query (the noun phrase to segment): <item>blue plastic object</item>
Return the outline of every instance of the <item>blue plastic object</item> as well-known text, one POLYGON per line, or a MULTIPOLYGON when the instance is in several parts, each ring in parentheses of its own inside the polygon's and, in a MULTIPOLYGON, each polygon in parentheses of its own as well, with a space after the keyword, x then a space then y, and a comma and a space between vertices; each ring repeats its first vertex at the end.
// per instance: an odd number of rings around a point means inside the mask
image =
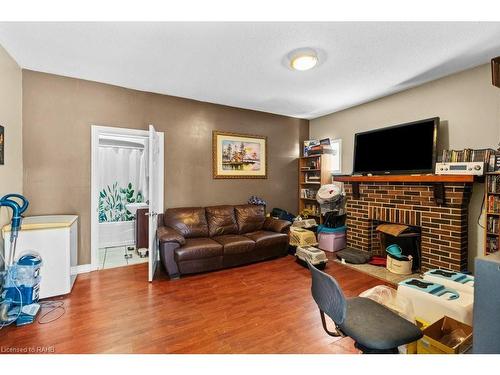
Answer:
POLYGON ((442 296, 446 294, 450 294, 448 300, 458 299, 460 295, 456 290, 447 288, 440 284, 434 283, 424 280, 414 278, 410 278, 400 282, 399 285, 403 285, 412 288, 416 289, 422 292, 427 293, 438 296, 438 297, 442 296))
POLYGON ((11 236, 10 240, 12 243, 17 236, 19 229, 21 225, 22 215, 28 207, 29 202, 23 195, 12 193, 14 194, 8 194, 0 198, 0 206, 3 206, 11 208, 13 212, 11 222, 11 236), (18 202, 11 198, 16 198, 22 201, 22 206, 20 206, 18 202))
POLYGON ((326 227, 323 225, 319 225, 317 229, 317 233, 322 233, 320 232, 327 233, 336 233, 345 232, 346 230, 346 226, 342 226, 337 228, 332 228, 326 227))
POLYGON ((38 301, 41 277, 40 276, 40 270, 42 263, 41 257, 37 254, 28 254, 23 256, 13 265, 8 268, 4 283, 5 295, 5 300, 8 300, 12 303, 22 305, 29 305, 38 301))
POLYGON ((469 282, 474 282, 473 278, 465 274, 458 272, 453 271, 436 269, 433 269, 426 272, 425 271, 425 275, 428 275, 457 282, 463 284, 465 284, 469 282))

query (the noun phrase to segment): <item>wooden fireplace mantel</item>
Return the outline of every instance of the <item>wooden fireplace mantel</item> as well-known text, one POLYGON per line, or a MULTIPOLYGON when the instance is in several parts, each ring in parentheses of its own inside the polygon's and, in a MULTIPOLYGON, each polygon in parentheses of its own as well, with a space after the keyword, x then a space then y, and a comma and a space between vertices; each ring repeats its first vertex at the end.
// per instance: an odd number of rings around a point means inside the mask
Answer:
POLYGON ((360 183, 365 182, 408 182, 431 183, 474 183, 474 176, 470 175, 426 175, 382 175, 362 176, 358 175, 340 176, 333 176, 333 181, 346 182, 356 182, 360 183))
POLYGON ((409 183, 427 183, 433 185, 434 200, 439 205, 444 205, 445 201, 445 183, 473 183, 475 180, 474 176, 470 175, 445 175, 424 174, 420 175, 382 175, 362 176, 358 175, 342 176, 333 176, 333 181, 352 183, 352 192, 354 199, 360 199, 359 186, 360 183, 380 182, 409 183))

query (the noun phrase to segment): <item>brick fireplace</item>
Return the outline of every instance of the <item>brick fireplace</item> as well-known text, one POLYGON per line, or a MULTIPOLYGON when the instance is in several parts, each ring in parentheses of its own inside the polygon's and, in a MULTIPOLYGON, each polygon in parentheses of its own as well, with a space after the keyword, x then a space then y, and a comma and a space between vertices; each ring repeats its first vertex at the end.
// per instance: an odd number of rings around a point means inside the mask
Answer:
POLYGON ((467 269, 468 251, 468 206, 472 190, 473 179, 469 176, 374 176, 370 177, 352 176, 350 177, 336 177, 335 181, 344 181, 347 198, 347 246, 371 252, 375 255, 381 253, 380 244, 376 228, 379 223, 397 223, 421 228, 421 271, 433 268, 442 268, 460 271, 467 269), (453 177, 468 177, 462 179, 453 177))

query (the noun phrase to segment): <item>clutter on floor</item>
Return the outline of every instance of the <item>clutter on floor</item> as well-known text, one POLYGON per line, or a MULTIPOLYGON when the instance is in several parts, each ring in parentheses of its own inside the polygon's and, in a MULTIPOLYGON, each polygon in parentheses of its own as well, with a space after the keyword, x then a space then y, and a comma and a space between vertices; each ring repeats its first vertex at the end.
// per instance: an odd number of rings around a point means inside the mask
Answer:
POLYGON ((299 216, 293 221, 292 226, 294 228, 302 228, 311 230, 315 232, 317 230, 313 229, 316 228, 317 224, 315 219, 303 219, 299 216))
POLYGON ((319 269, 324 269, 328 261, 325 252, 315 247, 311 246, 298 246, 295 253, 296 258, 297 262, 307 268, 307 261, 314 266, 319 269))
POLYGON ((315 233, 309 230, 303 228, 291 227, 289 235, 290 237, 289 242, 290 246, 316 246, 318 243, 316 239, 315 233))
MULTIPOLYGON (((48 301, 38 302, 41 297, 42 265, 45 269, 45 261, 40 254, 32 250, 37 245, 47 245, 55 241, 54 237, 44 243, 42 240, 28 247, 23 238, 18 243, 20 230, 26 230, 32 223, 24 221, 21 215, 25 212, 29 205, 29 201, 20 194, 8 194, 0 199, 0 206, 12 208, 11 224, 2 229, 6 244, 9 249, 8 257, 4 260, 5 270, 1 274, 2 278, 0 298, 0 329, 15 323, 18 327, 33 323, 42 308, 52 302, 48 301), (16 258, 17 246, 25 250, 16 258)), ((50 248, 54 252, 54 245, 50 248)), ((54 319, 58 319, 64 312, 63 313, 54 319)))
POLYGON ((417 326, 383 305, 368 298, 359 297, 349 298, 345 297, 336 280, 331 276, 315 268, 312 264, 308 264, 312 279, 311 291, 314 299, 318 306, 324 330, 331 336, 338 336, 343 335, 351 337, 355 342, 355 347, 365 353, 388 353, 395 354, 399 352, 398 347, 414 342, 422 337, 422 332, 417 326), (325 314, 329 316, 335 324, 335 331, 331 331, 326 325, 325 314))
POLYGON ((397 274, 408 275, 412 273, 413 258, 410 254, 409 256, 403 255, 403 252, 400 246, 396 244, 391 244, 386 249, 387 256, 386 261, 386 268, 390 271, 397 274))
POLYGON ((346 246, 346 227, 342 226, 337 228, 330 228, 323 225, 320 225, 317 230, 318 236, 318 247, 323 250, 331 252, 335 252, 344 249, 346 246))
POLYGON ((357 249, 351 248, 346 248, 336 252, 337 258, 344 262, 355 264, 363 264, 368 262, 371 258, 371 254, 365 251, 357 249))
POLYGON ((448 316, 445 316, 423 329, 424 336, 417 343, 417 354, 458 354, 463 353, 470 349, 472 342, 472 336, 473 330, 471 326, 448 316))
POLYGON ((420 270, 420 228, 406 225, 389 223, 377 225, 376 231, 379 233, 381 248, 386 250, 392 247, 399 250, 395 253, 387 252, 398 262, 391 262, 390 266, 393 268, 395 273, 402 272, 406 274, 410 274, 413 272, 407 272, 406 267, 411 266, 411 271, 415 272, 420 270), (410 259, 412 260, 411 264, 403 263, 398 263, 401 261, 407 261, 410 259), (394 244, 398 247, 393 247, 394 244), (406 269, 403 271, 402 268, 406 269))
POLYGON ((369 264, 386 268, 387 264, 387 259, 386 257, 376 256, 372 256, 372 257, 368 262, 369 264))
POLYGON ((420 279, 411 278, 398 283, 398 296, 403 296, 411 300, 415 311, 415 315, 431 323, 445 316, 451 317, 467 324, 472 324, 473 301, 473 294, 459 291, 444 286, 444 285, 435 283, 420 279))
MULTIPOLYGON (((28 216, 23 218, 22 225, 19 229, 17 241, 17 247, 21 253, 26 250, 31 249, 35 249, 36 253, 40 255, 43 260, 43 264, 42 279, 40 283, 40 299, 62 295, 70 293, 77 276, 78 252, 78 216, 74 215, 49 215, 45 216, 28 216)), ((4 242, 7 246, 8 237, 11 230, 11 226, 5 226, 2 230, 4 237, 4 242)))
POLYGON ((284 220, 288 221, 293 222, 296 216, 282 209, 278 208, 273 208, 270 214, 270 216, 277 219, 284 220))
POLYGON ((427 281, 437 283, 456 290, 460 292, 464 292, 472 294, 474 293, 474 277, 463 273, 452 271, 437 269, 433 269, 428 271, 423 274, 423 279, 427 281))

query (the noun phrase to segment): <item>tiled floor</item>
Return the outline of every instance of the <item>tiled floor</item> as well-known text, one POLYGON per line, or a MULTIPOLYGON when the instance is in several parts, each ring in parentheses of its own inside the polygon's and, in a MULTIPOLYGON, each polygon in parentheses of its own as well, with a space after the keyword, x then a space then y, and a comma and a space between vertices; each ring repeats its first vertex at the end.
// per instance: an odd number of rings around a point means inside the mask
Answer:
MULTIPOLYGON (((393 284, 398 284, 399 282, 413 277, 420 278, 420 273, 415 273, 408 275, 401 275, 393 273, 389 271, 384 267, 377 266, 366 263, 367 264, 349 264, 345 263, 346 266, 368 274, 375 277, 393 284)), ((339 259, 335 259, 335 261, 340 263, 339 259)))
POLYGON ((99 250, 99 263, 100 269, 106 269, 120 267, 135 264, 143 263, 148 262, 148 257, 140 258, 135 249, 131 250, 127 250, 128 246, 119 246, 115 247, 101 248, 99 250), (125 254, 131 255, 131 258, 126 258, 125 254))

